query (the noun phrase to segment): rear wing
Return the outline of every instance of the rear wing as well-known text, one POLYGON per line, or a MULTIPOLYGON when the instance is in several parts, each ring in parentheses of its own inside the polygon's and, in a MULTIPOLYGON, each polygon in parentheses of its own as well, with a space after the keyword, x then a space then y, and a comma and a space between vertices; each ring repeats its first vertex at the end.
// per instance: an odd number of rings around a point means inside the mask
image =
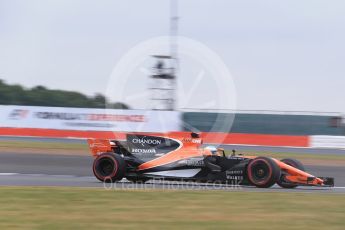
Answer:
POLYGON ((92 155, 95 157, 101 154, 101 153, 110 152, 112 151, 112 146, 109 140, 101 139, 87 139, 88 144, 92 155))

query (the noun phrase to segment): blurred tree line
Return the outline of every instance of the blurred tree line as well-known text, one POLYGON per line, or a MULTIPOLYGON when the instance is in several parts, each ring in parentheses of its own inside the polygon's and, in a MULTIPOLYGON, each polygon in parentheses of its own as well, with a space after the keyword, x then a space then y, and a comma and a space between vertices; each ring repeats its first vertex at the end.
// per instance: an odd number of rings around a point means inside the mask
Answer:
POLYGON ((108 102, 106 98, 101 94, 97 94, 93 97, 89 97, 83 94, 76 92, 71 91, 55 90, 51 90, 46 88, 42 86, 37 86, 30 89, 26 89, 19 85, 11 85, 7 84, 2 80, 0 78, 0 105, 15 105, 38 106, 67 107, 88 108, 100 108, 127 109, 130 107, 123 103, 112 103, 108 102))

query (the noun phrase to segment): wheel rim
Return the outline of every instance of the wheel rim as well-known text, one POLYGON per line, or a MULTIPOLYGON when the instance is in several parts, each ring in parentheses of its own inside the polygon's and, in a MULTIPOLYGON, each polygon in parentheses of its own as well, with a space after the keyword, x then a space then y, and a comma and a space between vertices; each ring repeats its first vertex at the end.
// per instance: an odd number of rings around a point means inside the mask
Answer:
POLYGON ((102 158, 104 159, 100 159, 98 163, 96 168, 98 173, 103 177, 108 177, 112 175, 116 170, 116 164, 115 166, 114 161, 108 158, 102 158))
POLYGON ((269 166, 263 161, 256 161, 258 162, 253 162, 251 169, 252 180, 257 183, 265 183, 269 178, 271 174, 271 170, 269 166))

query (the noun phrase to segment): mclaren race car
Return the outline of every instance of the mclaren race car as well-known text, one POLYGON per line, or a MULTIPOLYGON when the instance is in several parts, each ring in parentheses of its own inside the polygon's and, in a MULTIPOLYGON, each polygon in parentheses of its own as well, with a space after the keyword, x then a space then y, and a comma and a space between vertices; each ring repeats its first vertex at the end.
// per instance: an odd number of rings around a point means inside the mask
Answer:
POLYGON ((298 161, 294 159, 286 159, 278 160, 274 158, 252 156, 238 155, 233 151, 232 155, 227 156, 223 149, 212 147, 203 147, 202 140, 198 134, 194 133, 172 133, 164 135, 146 135, 132 133, 134 134, 127 134, 126 141, 97 139, 88 139, 89 146, 92 153, 95 158, 93 164, 93 171, 96 178, 103 182, 116 182, 126 178, 130 181, 137 183, 143 183, 148 180, 158 178, 167 180, 228 183, 232 184, 251 185, 262 188, 267 188, 272 186, 276 183, 283 188, 294 188, 298 186, 334 186, 334 178, 317 177, 305 172, 304 166, 298 161))

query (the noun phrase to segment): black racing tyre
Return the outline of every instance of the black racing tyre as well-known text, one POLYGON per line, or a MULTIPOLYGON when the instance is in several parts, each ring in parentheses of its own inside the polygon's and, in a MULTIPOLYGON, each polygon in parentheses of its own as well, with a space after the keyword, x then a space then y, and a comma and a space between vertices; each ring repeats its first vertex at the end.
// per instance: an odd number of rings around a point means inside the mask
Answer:
POLYGON ((96 178, 102 182, 111 183, 119 181, 125 176, 126 166, 124 159, 119 155, 112 153, 103 153, 96 158, 93 163, 93 172, 96 178))
POLYGON ((272 186, 279 180, 281 172, 279 167, 276 162, 272 159, 267 157, 258 157, 250 161, 247 167, 247 174, 249 182, 257 187, 262 188, 268 188, 272 186))
MULTIPOLYGON (((286 164, 296 168, 302 171, 305 171, 305 168, 303 164, 299 161, 295 159, 287 158, 285 159, 283 159, 280 161, 286 164)), ((294 188, 298 186, 298 185, 291 183, 285 180, 285 175, 286 174, 282 173, 280 178, 277 182, 278 185, 283 188, 294 188)))

